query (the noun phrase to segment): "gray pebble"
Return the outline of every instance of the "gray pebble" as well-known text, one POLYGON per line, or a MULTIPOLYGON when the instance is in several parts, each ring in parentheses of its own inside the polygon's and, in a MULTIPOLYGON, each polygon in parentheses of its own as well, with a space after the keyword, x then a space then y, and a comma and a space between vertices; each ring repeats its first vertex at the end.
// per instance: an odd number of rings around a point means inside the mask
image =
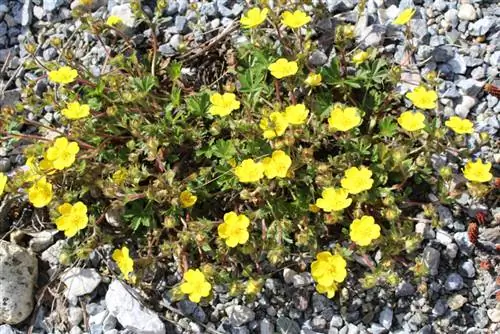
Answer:
POLYGON ((5 173, 9 172, 11 168, 11 163, 10 159, 6 158, 1 158, 0 161, 0 172, 5 173))
POLYGON ((463 278, 457 273, 453 273, 449 275, 448 276, 446 280, 445 285, 446 290, 451 291, 455 291, 460 290, 463 286, 463 278))
POLYGON ((475 271, 474 264, 473 260, 469 259, 462 263, 461 263, 458 270, 461 275, 467 278, 472 278, 474 277, 476 273, 475 271))

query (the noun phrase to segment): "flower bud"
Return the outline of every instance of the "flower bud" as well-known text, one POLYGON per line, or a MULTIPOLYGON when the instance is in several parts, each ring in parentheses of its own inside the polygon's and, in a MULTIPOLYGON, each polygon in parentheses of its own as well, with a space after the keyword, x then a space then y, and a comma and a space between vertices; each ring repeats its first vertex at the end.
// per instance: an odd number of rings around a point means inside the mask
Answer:
POLYGON ((448 166, 444 166, 446 167, 441 167, 439 171, 440 176, 444 179, 449 179, 451 178, 453 174, 452 169, 448 166))
POLYGON ((487 143, 490 139, 490 135, 486 132, 481 132, 480 134, 479 132, 479 137, 482 143, 487 143))

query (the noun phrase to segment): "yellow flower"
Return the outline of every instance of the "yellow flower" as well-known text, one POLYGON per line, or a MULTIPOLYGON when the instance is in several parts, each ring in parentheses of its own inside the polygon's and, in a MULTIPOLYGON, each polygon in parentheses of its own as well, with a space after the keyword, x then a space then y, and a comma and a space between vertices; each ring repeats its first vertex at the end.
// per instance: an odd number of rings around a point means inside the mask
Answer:
POLYGON ((209 297, 212 286, 206 279, 203 273, 198 269, 194 270, 190 269, 184 274, 183 279, 184 283, 181 284, 180 287, 181 292, 189 295, 189 301, 196 303, 200 302, 202 297, 209 297))
POLYGON ((267 8, 261 9, 256 7, 249 10, 247 12, 244 16, 241 17, 240 22, 244 28, 254 28, 258 26, 264 22, 266 20, 267 16, 269 10, 267 8))
POLYGON ((62 215, 56 219, 55 223, 59 231, 64 231, 65 236, 69 238, 73 237, 78 231, 83 229, 87 226, 88 222, 87 212, 87 208, 85 204, 81 202, 78 202, 73 205, 67 203, 61 204, 56 210, 62 215))
POLYGON ((267 157, 263 159, 262 163, 264 167, 264 173, 268 179, 272 179, 276 177, 285 178, 290 167, 292 162, 290 157, 282 150, 277 150, 272 153, 272 157, 267 157))
POLYGON ((131 273, 133 272, 134 268, 134 262, 131 258, 129 254, 129 250, 128 247, 124 246, 120 249, 115 249, 112 254, 112 259, 115 261, 124 277, 128 280, 132 279, 132 277, 131 273))
POLYGON ((317 199, 316 206, 322 209, 326 212, 337 211, 343 210, 351 205, 352 199, 348 198, 349 192, 343 188, 339 188, 327 187, 322 192, 322 198, 317 199))
POLYGON ((365 51, 360 51, 353 55, 352 60, 355 65, 358 65, 366 61, 369 57, 369 53, 365 51))
POLYGON ((476 162, 468 161, 463 169, 464 177, 470 181, 474 182, 478 182, 480 183, 489 181, 494 177, 490 171, 492 164, 489 162, 484 164, 480 158, 476 162))
POLYGON ((309 114, 309 110, 306 108, 304 104, 295 104, 297 105, 292 105, 287 107, 285 110, 285 116, 288 123, 294 125, 301 125, 305 123, 309 114))
POLYGON ((5 188, 7 181, 7 177, 4 173, 0 172, 0 196, 2 196, 5 189, 5 188))
POLYGON ((185 208, 191 207, 195 204, 197 200, 197 196, 196 196, 189 191, 187 190, 185 190, 181 192, 180 197, 180 202, 182 207, 185 208))
POLYGON ((75 142, 70 142, 64 137, 60 137, 55 140, 53 146, 49 147, 46 153, 46 159, 50 161, 55 169, 60 170, 71 166, 74 162, 76 158, 76 155, 79 151, 79 145, 75 142))
POLYGON ((228 247, 235 247, 239 244, 244 244, 248 241, 249 235, 248 230, 247 230, 250 223, 249 219, 243 214, 239 215, 234 212, 229 212, 224 215, 224 222, 218 226, 218 233, 220 238, 225 239, 225 242, 228 247))
POLYGON ((344 172, 344 176, 341 180, 341 184, 343 188, 347 190, 351 194, 357 194, 363 191, 371 189, 374 181, 371 177, 373 173, 367 168, 362 165, 359 169, 356 167, 352 167, 348 169, 344 172))
POLYGON ((297 62, 293 61, 289 61, 285 58, 281 58, 276 61, 268 66, 268 69, 275 78, 280 79, 286 77, 291 76, 297 73, 298 69, 298 67, 297 62))
POLYGON ((425 116, 420 112, 415 112, 407 111, 405 112, 404 112, 399 116, 397 120, 400 126, 404 129, 411 132, 420 130, 424 128, 425 126, 425 116))
POLYGON ((460 134, 471 134, 474 132, 474 128, 473 124, 470 120, 461 118, 456 116, 451 116, 450 119, 445 122, 445 125, 453 130, 455 133, 460 134))
POLYGON ((412 92, 407 92, 406 96, 417 108, 426 109, 434 109, 436 106, 436 102, 438 97, 436 92, 433 90, 427 90, 424 86, 420 86, 415 88, 412 92))
POLYGON ((415 13, 416 10, 413 8, 407 8, 400 13, 393 22, 394 24, 399 25, 403 25, 409 22, 415 13))
POLYGON ((359 126, 361 123, 361 119, 358 108, 352 107, 348 107, 344 108, 339 105, 335 105, 332 110, 330 114, 328 121, 330 130, 341 131, 348 131, 355 127, 359 126))
POLYGON ((80 105, 80 103, 76 101, 68 103, 65 109, 62 109, 61 113, 66 117, 73 120, 82 118, 87 117, 90 113, 90 106, 86 104, 80 105))
POLYGON ((264 138, 269 139, 276 138, 274 137, 283 135, 286 130, 288 126, 288 122, 284 113, 276 112, 272 112, 268 118, 264 118, 260 121, 259 126, 264 132, 263 133, 264 138))
POLYGON ((106 21, 106 24, 110 26, 114 26, 123 23, 123 21, 120 17, 115 15, 112 15, 108 17, 106 21))
POLYGON ((311 87, 313 87, 321 85, 322 79, 322 77, 320 73, 316 74, 317 73, 310 73, 306 79, 304 80, 305 84, 311 87))
POLYGON ((28 200, 32 203, 34 207, 39 208, 43 207, 50 203, 53 195, 52 187, 51 183, 47 182, 46 177, 42 177, 31 186, 28 190, 28 200))
POLYGON ((259 162, 257 163, 252 159, 245 159, 242 163, 235 168, 235 173, 239 180, 239 182, 246 183, 256 182, 260 180, 264 175, 264 168, 263 164, 259 162))
POLYGON ((211 115, 226 116, 230 114, 234 110, 240 109, 240 102, 236 98, 235 94, 229 93, 225 93, 222 95, 218 93, 214 93, 216 94, 211 95, 210 99, 211 105, 208 111, 211 115))
POLYGON ((256 295, 261 291, 263 283, 262 280, 249 279, 247 282, 245 290, 245 294, 250 295, 256 295))
POLYGON ((314 280, 320 285, 324 287, 331 287, 335 283, 342 283, 347 275, 346 266, 346 260, 339 254, 332 255, 329 251, 325 251, 317 254, 316 259, 311 265, 311 273, 314 280))
POLYGON ((281 22, 286 26, 290 28, 299 28, 308 23, 311 21, 311 17, 309 16, 304 12, 300 10, 297 10, 293 12, 293 13, 289 11, 285 11, 282 15, 282 20, 281 22))
POLYGON ((338 288, 337 289, 337 285, 334 281, 331 285, 327 286, 319 284, 316 284, 316 288, 317 292, 322 294, 326 294, 329 299, 333 298, 338 288))
POLYGON ((366 246, 370 244, 374 240, 380 237, 380 225, 376 224, 374 218, 371 216, 363 216, 359 219, 355 219, 350 226, 350 236, 351 240, 360 246, 366 246))
POLYGON ((78 76, 78 72, 74 69, 68 66, 63 66, 57 70, 49 71, 48 76, 49 80, 55 83, 64 84, 70 83, 74 81, 77 77, 78 76))

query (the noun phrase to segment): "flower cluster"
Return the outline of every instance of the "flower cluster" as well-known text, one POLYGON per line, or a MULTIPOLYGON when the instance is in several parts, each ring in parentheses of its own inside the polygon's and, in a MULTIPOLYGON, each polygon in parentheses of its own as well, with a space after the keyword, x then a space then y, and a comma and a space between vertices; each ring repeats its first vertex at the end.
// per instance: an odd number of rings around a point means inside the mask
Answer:
POLYGON ((262 162, 256 162, 252 159, 247 159, 235 168, 234 172, 240 182, 247 183, 257 182, 265 176, 269 179, 272 179, 277 177, 281 178, 285 178, 292 163, 291 159, 283 150, 277 150, 273 152, 271 157, 264 158, 262 162))

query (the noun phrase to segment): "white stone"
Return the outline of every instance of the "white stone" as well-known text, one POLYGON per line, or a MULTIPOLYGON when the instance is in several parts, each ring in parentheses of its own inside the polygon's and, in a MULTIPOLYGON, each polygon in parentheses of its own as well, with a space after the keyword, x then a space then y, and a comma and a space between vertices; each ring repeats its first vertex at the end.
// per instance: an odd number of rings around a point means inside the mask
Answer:
POLYGON ((461 20, 471 21, 475 20, 477 16, 476 13, 475 8, 470 4, 466 3, 459 5, 458 16, 461 20))
POLYGON ((487 311, 488 317, 489 317, 491 321, 496 323, 500 322, 500 310, 498 307, 499 304, 497 304, 497 308, 491 309, 487 311))
POLYGON ((101 277, 98 272, 94 269, 72 268, 67 271, 62 275, 61 280, 67 287, 65 294, 67 298, 72 299, 76 297, 91 293, 98 286, 101 281, 101 277))
POLYGON ((439 229, 436 232, 436 240, 443 245, 447 246, 447 245, 452 243, 453 241, 453 239, 451 235, 443 230, 439 229))
POLYGON ((38 263, 36 257, 29 251, 17 245, 1 240, 0 242, 0 323, 11 324, 16 324, 21 322, 29 316, 33 308, 33 291, 36 281, 38 273, 38 263))
POLYGON ((108 290, 105 297, 106 306, 110 313, 115 316, 120 324, 125 328, 138 333, 147 334, 166 334, 165 326, 156 313, 144 307, 139 301, 137 297, 132 295, 131 288, 127 289, 124 284, 117 280, 113 280, 109 286, 108 290))
POLYGON ((477 101, 476 98, 470 96, 464 95, 462 97, 462 101, 459 103, 455 109, 455 113, 459 116, 463 118, 466 118, 469 113, 471 108, 476 105, 477 101))
POLYGON ((135 25, 135 17, 133 13, 132 12, 130 4, 126 4, 118 5, 113 7, 110 12, 110 16, 116 16, 120 18, 121 18, 123 24, 129 28, 133 28, 135 25))

